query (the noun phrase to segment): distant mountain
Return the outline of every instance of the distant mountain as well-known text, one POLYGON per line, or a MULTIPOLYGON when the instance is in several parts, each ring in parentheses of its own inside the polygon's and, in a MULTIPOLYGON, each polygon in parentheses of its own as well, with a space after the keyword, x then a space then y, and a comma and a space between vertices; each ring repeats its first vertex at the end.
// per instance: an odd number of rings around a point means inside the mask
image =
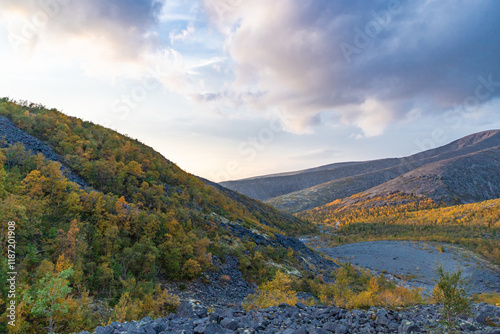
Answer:
POLYGON ((336 199, 345 198, 361 192, 368 192, 373 195, 400 192, 425 196, 448 203, 466 203, 500 197, 500 169, 499 164, 500 130, 490 130, 467 136, 444 146, 426 151, 404 158, 385 159, 363 162, 338 163, 290 173, 277 174, 235 181, 223 182, 224 186, 255 198, 260 198, 279 209, 292 213, 306 210, 326 204, 336 199))
POLYGON ((372 196, 377 196, 389 194, 397 191, 408 194, 427 197, 437 201, 443 201, 448 204, 461 204, 477 202, 491 199, 500 198, 500 145, 492 148, 424 165, 401 176, 370 189, 364 192, 372 196))

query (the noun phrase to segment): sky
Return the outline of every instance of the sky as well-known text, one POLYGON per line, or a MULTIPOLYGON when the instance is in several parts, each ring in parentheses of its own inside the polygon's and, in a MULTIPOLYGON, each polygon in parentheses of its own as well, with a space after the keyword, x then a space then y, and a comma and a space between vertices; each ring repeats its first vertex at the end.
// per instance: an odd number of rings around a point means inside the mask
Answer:
POLYGON ((297 0, 0 0, 0 96, 18 100, 28 100, 116 130, 152 147, 188 172, 216 181, 220 181, 302 169, 338 162, 407 156, 420 151, 443 145, 466 135, 500 127, 500 1, 490 0, 383 0, 379 1, 297 0))

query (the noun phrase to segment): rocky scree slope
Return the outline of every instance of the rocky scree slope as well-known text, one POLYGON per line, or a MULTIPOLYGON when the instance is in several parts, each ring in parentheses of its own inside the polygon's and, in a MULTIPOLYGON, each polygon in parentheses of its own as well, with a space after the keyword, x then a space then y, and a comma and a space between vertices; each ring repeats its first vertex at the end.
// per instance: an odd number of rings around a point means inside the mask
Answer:
MULTIPOLYGON (((97 327, 93 334, 113 334, 126 333, 143 334, 192 333, 196 334, 237 333, 329 334, 366 333, 433 333, 443 329, 439 323, 439 306, 433 305, 421 305, 402 310, 396 311, 373 307, 366 311, 360 310, 349 311, 335 307, 316 306, 311 307, 298 303, 294 306, 283 304, 258 311, 246 311, 241 308, 229 308, 221 309, 209 314, 206 308, 187 302, 182 302, 178 309, 177 314, 171 314, 163 318, 153 320, 147 317, 139 321, 123 323, 114 322, 110 325, 105 327, 97 327)), ((459 333, 481 333, 500 334, 500 307, 483 304, 475 304, 472 309, 472 313, 469 317, 459 318, 459 333)), ((82 332, 79 334, 89 334, 89 332, 82 332)))
POLYGON ((89 187, 85 180, 84 180, 73 171, 65 165, 63 159, 57 154, 46 144, 38 139, 18 129, 10 120, 0 115, 0 147, 4 148, 17 143, 22 143, 27 151, 31 151, 31 154, 35 154, 42 153, 47 159, 61 163, 61 170, 67 179, 78 184, 81 188, 89 187))
MULTIPOLYGON (((202 305, 217 307, 228 305, 240 305, 248 295, 254 293, 257 286, 253 284, 249 284, 240 270, 240 263, 236 257, 230 256, 220 259, 214 256, 212 260, 214 264, 214 269, 204 272, 200 278, 190 282, 164 282, 169 292, 179 296, 181 300, 195 300, 202 305), (230 278, 227 280, 223 277, 230 278)), ((298 263, 297 267, 312 276, 331 271, 339 267, 336 263, 326 259, 317 252, 305 246, 302 242, 295 238, 277 234, 272 237, 247 228, 236 222, 233 222, 218 216, 218 224, 229 231, 236 238, 253 241, 259 247, 270 246, 274 248, 280 247, 294 251, 298 263)), ((325 274, 325 281, 332 282, 331 278, 325 274)), ((296 274, 300 273, 290 268, 296 274)), ((281 264, 275 264, 278 268, 281 264)), ((285 267, 280 268, 287 271, 285 267)))

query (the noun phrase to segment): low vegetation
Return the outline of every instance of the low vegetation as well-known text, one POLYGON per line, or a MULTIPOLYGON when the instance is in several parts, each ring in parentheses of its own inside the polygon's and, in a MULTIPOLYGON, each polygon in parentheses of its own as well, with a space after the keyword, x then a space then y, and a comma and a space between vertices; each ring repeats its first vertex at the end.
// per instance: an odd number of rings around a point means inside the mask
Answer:
POLYGON ((330 228, 331 234, 322 235, 324 241, 328 241, 332 246, 363 241, 386 240, 408 240, 433 241, 460 244, 480 254, 495 263, 500 264, 500 205, 500 199, 491 200, 470 204, 451 206, 444 206, 429 199, 399 194, 395 194, 384 198, 374 198, 357 201, 355 197, 343 200, 337 200, 327 205, 298 214, 299 217, 330 228))
POLYGON ((264 283, 259 286, 256 293, 248 296, 243 305, 246 310, 255 309, 253 310, 263 309, 272 306, 277 306, 282 303, 285 303, 289 305, 295 305, 299 300, 296 293, 291 287, 292 279, 290 276, 278 270, 273 280, 264 283))
POLYGON ((375 306, 391 308, 405 307, 426 302, 420 288, 410 288, 399 286, 389 281, 382 276, 378 277, 372 275, 366 271, 359 271, 349 264, 344 264, 332 273, 334 283, 325 282, 324 276, 320 275, 312 279, 300 279, 278 271, 274 279, 261 285, 256 293, 247 297, 243 307, 247 309, 260 309, 285 303, 293 306, 299 301, 305 304, 311 305, 315 304, 330 305, 351 309, 368 308, 375 306), (314 297, 307 300, 299 300, 296 291, 304 291, 311 292, 314 297))

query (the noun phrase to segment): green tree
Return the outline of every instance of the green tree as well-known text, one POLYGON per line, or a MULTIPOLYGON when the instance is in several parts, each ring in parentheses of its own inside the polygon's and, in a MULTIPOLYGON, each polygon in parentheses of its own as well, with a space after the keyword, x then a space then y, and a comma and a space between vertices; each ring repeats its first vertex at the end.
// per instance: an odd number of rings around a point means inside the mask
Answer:
POLYGON ((436 286, 433 290, 433 299, 438 303, 442 305, 441 314, 443 318, 442 321, 447 330, 453 332, 457 325, 458 315, 467 315, 470 311, 471 301, 467 294, 466 290, 469 282, 463 279, 460 270, 453 273, 443 270, 442 266, 437 266, 436 273, 438 277, 436 286))
POLYGON ((48 329, 49 333, 54 333, 55 327, 55 316, 57 312, 64 314, 68 312, 68 306, 65 302, 66 296, 73 290, 69 285, 69 278, 73 275, 74 271, 71 267, 56 274, 52 273, 46 273, 44 277, 38 282, 36 291, 28 296, 28 303, 33 305, 31 311, 32 314, 36 316, 44 316, 48 318, 48 329))

